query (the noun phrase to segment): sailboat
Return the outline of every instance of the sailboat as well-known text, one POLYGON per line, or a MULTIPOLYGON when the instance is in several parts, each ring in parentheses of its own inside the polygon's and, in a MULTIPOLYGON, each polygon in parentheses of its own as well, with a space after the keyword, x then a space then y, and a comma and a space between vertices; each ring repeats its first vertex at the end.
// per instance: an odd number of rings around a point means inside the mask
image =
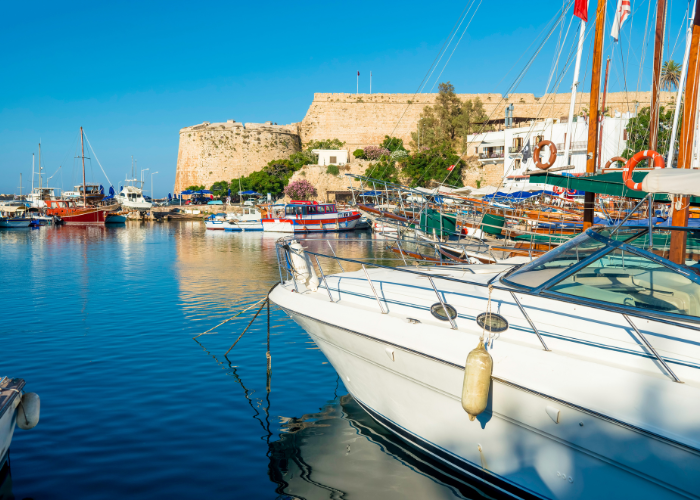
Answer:
POLYGON ((45 200, 48 215, 60 217, 66 225, 104 225, 107 213, 114 209, 111 207, 102 207, 89 205, 88 200, 88 191, 87 184, 85 180, 85 170, 84 141, 83 128, 80 126, 81 149, 82 169, 83 178, 82 189, 80 193, 82 200, 82 206, 78 206, 76 200, 66 199, 45 200))
MULTIPOLYGON (((376 421, 401 439, 467 477, 495 489, 499 496, 514 498, 700 498, 700 308, 700 229, 687 226, 690 195, 700 197, 700 170, 691 170, 699 82, 700 10, 696 7, 685 97, 678 168, 660 168, 647 173, 643 181, 635 176, 634 165, 645 158, 664 165, 657 151, 640 151, 627 161, 623 176, 627 188, 646 193, 635 209, 656 196, 670 196, 674 210, 671 227, 649 225, 592 227, 595 192, 586 193, 583 233, 524 265, 463 265, 431 267, 392 267, 310 251, 290 236, 277 241, 281 281, 268 296, 309 334, 337 371, 352 396, 376 421), (330 261, 345 271, 329 275, 330 261)), ((591 173, 596 168, 598 97, 605 2, 598 2, 591 114, 588 148, 591 173)))

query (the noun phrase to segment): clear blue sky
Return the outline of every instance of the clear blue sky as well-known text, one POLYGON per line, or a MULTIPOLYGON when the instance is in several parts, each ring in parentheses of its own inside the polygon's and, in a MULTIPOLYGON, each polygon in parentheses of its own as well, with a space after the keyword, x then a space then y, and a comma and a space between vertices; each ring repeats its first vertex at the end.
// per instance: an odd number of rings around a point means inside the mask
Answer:
MULTIPOLYGON (((369 92, 369 71, 373 73, 373 92, 414 93, 465 7, 472 7, 425 89, 428 93, 438 81, 450 80, 459 92, 506 92, 539 44, 544 31, 563 4, 559 1, 534 3, 510 0, 454 2, 314 2, 223 2, 212 0, 205 2, 75 2, 8 2, 3 8, 0 96, 0 193, 18 192, 19 174, 23 172, 25 186, 30 182, 32 157, 41 138, 44 167, 48 177, 62 167, 50 184, 67 189, 80 180, 76 145, 82 125, 110 179, 115 186, 128 173, 132 154, 140 167, 155 172, 156 197, 173 190, 180 128, 205 121, 288 122, 302 121, 315 92, 355 92, 357 70, 361 71, 360 92, 369 92), (456 46, 448 65, 444 64, 456 46)), ((637 89, 649 1, 632 0, 633 16, 626 22, 612 65, 610 91, 623 90, 622 57, 625 61, 628 91, 637 89)), ((516 91, 544 94, 558 42, 569 29, 559 67, 563 65, 575 41, 578 18, 569 27, 570 9, 561 28, 557 28, 516 91)), ((688 2, 669 0, 668 51, 678 63, 683 59, 683 33, 676 42, 688 2)), ((655 2, 650 9, 647 49, 639 90, 649 90, 655 2)), ((584 91, 590 86, 590 35, 583 56, 584 91)), ((108 185, 94 158, 88 168, 88 179, 108 185)), ((569 92, 573 65, 561 79, 558 92, 569 92)), ((610 0, 607 33, 617 1, 610 0)), ((589 7, 589 22, 595 17, 595 2, 589 7)), ((611 46, 606 36, 606 56, 611 46)))

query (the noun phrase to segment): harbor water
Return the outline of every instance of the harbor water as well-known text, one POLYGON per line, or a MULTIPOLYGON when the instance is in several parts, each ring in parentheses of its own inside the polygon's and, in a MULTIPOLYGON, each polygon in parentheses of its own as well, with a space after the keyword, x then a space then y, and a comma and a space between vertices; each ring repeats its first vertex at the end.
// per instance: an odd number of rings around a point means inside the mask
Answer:
MULTIPOLYGON (((196 340, 192 339, 261 299, 279 278, 275 252, 276 233, 236 234, 205 230, 203 222, 132 223, 119 227, 51 227, 0 231, 0 256, 4 311, 0 333, 0 375, 26 379, 26 389, 41 396, 41 422, 31 431, 16 430, 10 454, 10 475, 0 487, 1 498, 33 499, 194 498, 480 498, 480 493, 466 481, 382 429, 354 402, 333 369, 307 334, 274 305, 269 309, 270 376, 267 369, 268 313, 266 307, 231 352, 224 355, 255 315, 258 306, 196 340)), ((353 258, 375 257, 383 246, 375 243, 346 242, 343 255, 353 258)), ((358 232, 326 237, 372 240, 371 233, 358 232)), ((306 242, 329 251, 327 243, 306 242)))

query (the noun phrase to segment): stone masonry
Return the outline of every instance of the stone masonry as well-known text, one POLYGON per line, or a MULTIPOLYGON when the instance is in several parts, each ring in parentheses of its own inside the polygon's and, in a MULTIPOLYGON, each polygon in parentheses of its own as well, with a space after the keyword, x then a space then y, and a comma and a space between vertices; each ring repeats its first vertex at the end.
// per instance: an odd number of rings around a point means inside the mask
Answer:
MULTIPOLYGON (((410 150, 411 132, 416 131, 419 118, 425 106, 434 104, 437 94, 356 94, 316 93, 302 122, 285 125, 242 123, 229 120, 225 123, 205 123, 181 129, 175 188, 177 193, 191 185, 204 185, 209 187, 216 181, 233 179, 259 170, 272 160, 286 158, 313 140, 340 139, 351 153, 356 149, 380 144, 386 135, 402 138, 410 150)), ((479 97, 491 122, 502 126, 505 115, 505 107, 512 103, 514 119, 522 121, 567 118, 571 94, 561 93, 536 97, 532 94, 512 94, 505 98, 499 94, 457 94, 462 101, 479 97)), ((650 92, 608 93, 606 104, 611 114, 637 111, 650 104, 650 92)), ((586 113, 590 97, 588 93, 578 93, 575 114, 586 113)), ((674 105, 675 94, 671 92, 661 92, 661 105, 674 105)), ((492 176, 484 171, 477 174, 480 178, 492 176)), ((469 178, 467 184, 473 184, 476 179, 469 178)))
MULTIPOLYGON (((336 138, 344 142, 350 151, 370 145, 380 144, 386 135, 402 138, 407 148, 411 140, 411 133, 416 131, 419 118, 425 106, 434 104, 437 94, 373 94, 317 93, 301 125, 301 141, 305 144, 313 140, 331 139, 336 138)), ((478 98, 482 101, 486 113, 492 121, 504 122, 506 105, 514 104, 513 116, 517 120, 538 120, 567 118, 570 101, 570 93, 549 94, 536 98, 533 94, 510 94, 507 99, 495 94, 457 94, 462 101, 478 98)), ((606 105, 614 116, 615 112, 633 112, 650 104, 650 92, 620 92, 607 94, 606 105)), ((574 114, 579 114, 587 110, 590 100, 589 93, 578 93, 574 114)), ((661 92, 661 105, 673 104, 675 97, 675 92, 661 92)))
POLYGON ((181 129, 180 136, 176 178, 174 192, 178 193, 192 185, 204 185, 208 188, 215 182, 223 180, 229 181, 240 176, 246 176, 255 171, 259 170, 272 160, 286 158, 301 149, 299 130, 299 124, 283 125, 275 125, 269 122, 263 124, 247 123, 239 123, 229 119, 226 123, 205 123, 181 129))

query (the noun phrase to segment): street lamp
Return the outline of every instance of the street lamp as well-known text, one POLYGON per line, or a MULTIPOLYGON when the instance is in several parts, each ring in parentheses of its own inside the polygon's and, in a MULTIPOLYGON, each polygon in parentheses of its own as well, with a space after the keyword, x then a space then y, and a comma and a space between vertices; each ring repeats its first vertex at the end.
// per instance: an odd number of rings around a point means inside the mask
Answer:
POLYGON ((153 179, 153 175, 160 173, 158 172, 155 172, 151 173, 151 195, 152 203, 154 200, 154 192, 153 179))

